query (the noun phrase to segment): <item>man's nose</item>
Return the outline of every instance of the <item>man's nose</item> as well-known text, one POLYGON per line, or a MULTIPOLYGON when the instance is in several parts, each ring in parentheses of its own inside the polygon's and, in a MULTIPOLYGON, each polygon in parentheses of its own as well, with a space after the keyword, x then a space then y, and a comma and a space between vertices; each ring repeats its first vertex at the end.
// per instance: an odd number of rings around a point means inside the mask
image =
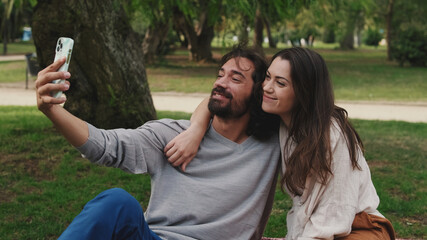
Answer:
POLYGON ((219 86, 225 88, 226 88, 228 81, 227 76, 223 76, 223 77, 218 78, 215 82, 214 86, 219 86))

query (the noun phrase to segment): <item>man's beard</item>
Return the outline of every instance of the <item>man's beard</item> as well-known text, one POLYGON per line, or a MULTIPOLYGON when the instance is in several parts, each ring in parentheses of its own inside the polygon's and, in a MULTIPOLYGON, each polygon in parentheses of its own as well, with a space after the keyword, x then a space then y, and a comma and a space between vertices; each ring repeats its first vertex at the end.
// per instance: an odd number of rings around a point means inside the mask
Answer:
POLYGON ((234 118, 238 118, 242 116, 247 113, 248 110, 251 102, 251 97, 242 102, 234 102, 234 105, 233 102, 233 98, 232 94, 225 90, 225 89, 221 87, 217 87, 212 90, 210 100, 209 98, 208 108, 212 114, 217 116, 221 118, 229 119, 234 118), (221 106, 221 103, 217 100, 212 98, 212 96, 217 93, 229 99, 229 101, 225 106, 221 106))

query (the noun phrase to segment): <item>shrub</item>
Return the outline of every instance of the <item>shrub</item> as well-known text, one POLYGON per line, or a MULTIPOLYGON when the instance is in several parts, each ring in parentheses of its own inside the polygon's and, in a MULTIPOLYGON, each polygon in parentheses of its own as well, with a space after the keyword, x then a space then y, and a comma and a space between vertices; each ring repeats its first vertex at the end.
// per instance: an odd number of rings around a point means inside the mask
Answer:
POLYGON ((379 44, 379 43, 383 37, 381 33, 376 29, 368 28, 367 33, 366 39, 365 40, 365 44, 369 46, 373 46, 377 47, 379 44))
POLYGON ((427 66, 427 45, 426 41, 427 37, 427 30, 424 28, 417 28, 413 26, 410 26, 407 28, 399 31, 392 40, 391 45, 391 51, 392 57, 398 61, 402 67, 406 61, 412 66, 427 66))

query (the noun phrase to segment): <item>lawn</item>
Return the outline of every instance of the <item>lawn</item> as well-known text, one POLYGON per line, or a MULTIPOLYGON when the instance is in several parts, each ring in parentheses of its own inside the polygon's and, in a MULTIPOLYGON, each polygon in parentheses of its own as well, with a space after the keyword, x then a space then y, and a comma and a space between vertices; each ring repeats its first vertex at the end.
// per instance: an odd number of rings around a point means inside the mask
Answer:
MULTIPOLYGON (((34 107, 16 107, 2 106, 0 110, 0 186, 0 239, 56 239, 87 202, 103 190, 114 187, 124 188, 139 200, 144 208, 148 202, 150 193, 150 179, 144 175, 130 175, 119 170, 93 165, 86 160, 59 135, 48 120, 34 107)), ((379 210, 392 221, 399 238, 427 238, 426 223, 427 217, 425 175, 427 151, 427 124, 413 123, 357 120, 353 122, 365 143, 367 159, 371 169, 373 181, 381 200, 379 210)), ((269 221, 265 235, 272 237, 283 237, 286 233, 286 213, 291 205, 291 200, 277 189, 272 215, 269 221)), ((169 112, 158 112, 159 118, 189 118, 190 114, 169 112)))
MULTIPOLYGON (((337 100, 368 101, 386 101, 409 102, 427 101, 427 68, 398 67, 396 63, 386 61, 386 53, 385 49, 363 49, 352 51, 342 51, 331 49, 314 49, 322 55, 327 63, 334 86, 335 95, 337 100)), ((147 66, 147 73, 150 89, 154 92, 168 91, 185 92, 209 92, 215 79, 217 71, 217 63, 194 63, 188 62, 186 57, 180 50, 179 53, 166 56, 164 59, 156 64, 147 66)), ((221 49, 214 49, 214 56, 217 60, 225 51, 221 49)), ((277 50, 275 49, 266 49, 266 54, 269 59, 277 50)))
MULTIPOLYGON (((127 174, 119 170, 96 166, 83 159, 52 127, 50 122, 34 107, 0 107, 0 239, 56 239, 75 215, 80 212, 85 203, 104 190, 113 187, 120 187, 125 189, 138 199, 144 208, 148 202, 150 193, 150 182, 147 176, 127 174)), ((371 169, 373 181, 381 200, 379 209, 393 224, 399 237, 423 239, 427 238, 426 178, 427 140, 427 124, 415 123, 355 120, 353 123, 364 141, 366 148, 366 157, 371 169)), ((339 51, 323 45, 315 50, 322 54, 328 64, 334 84, 336 99, 341 100, 394 101, 413 102, 427 102, 427 68, 398 67, 396 63, 387 62, 385 49, 364 48, 354 51, 339 51)), ((187 50, 180 49, 168 55, 154 64, 145 66, 151 91, 156 92, 168 91, 185 92, 209 92, 217 72, 217 63, 193 63, 187 61, 187 50)), ((287 195, 277 189, 273 211, 264 235, 271 237, 283 237, 286 233, 286 214, 292 203, 287 195)), ((24 61, 0 62, 0 83, 11 82, 20 82, 25 80, 25 60, 24 61)), ((9 54, 33 52, 30 44, 10 44, 9 54)), ((159 118, 189 118, 189 114, 170 112, 158 112, 159 118)), ((214 57, 217 61, 226 50, 214 48, 214 57)), ((266 56, 270 58, 277 49, 266 49, 266 56)))
MULTIPOLYGON (((334 86, 335 95, 337 100, 414 102, 427 101, 427 68, 399 67, 397 63, 386 61, 386 49, 382 47, 377 49, 365 47, 352 51, 344 51, 336 50, 325 44, 320 44, 313 49, 317 51, 326 59, 334 86)), ((146 66, 148 80, 151 91, 156 92, 172 91, 188 93, 201 92, 205 93, 210 92, 217 73, 217 63, 197 63, 189 62, 187 58, 189 52, 185 49, 178 49, 161 59, 157 63, 146 66)), ((0 62, 0 83, 11 82, 21 82, 25 80, 25 60, 16 62, 0 62)), ((26 53, 31 47, 30 43, 9 43, 11 53, 26 53)), ((220 48, 213 48, 214 59, 217 61, 227 50, 220 48)), ((280 49, 265 48, 267 59, 280 49)))
POLYGON ((4 83, 21 82, 25 81, 26 71, 26 66, 27 66, 25 61, 0 61, 0 83, 4 83))
MULTIPOLYGON (((23 42, 25 41, 19 41, 21 42, 16 42, 8 43, 7 48, 7 55, 18 55, 30 53, 34 53, 36 51, 35 48, 33 41, 29 41, 23 42)), ((3 49, 2 49, 1 53, 4 54, 3 49)), ((3 47, 3 43, 1 43, 2 48, 3 47)))

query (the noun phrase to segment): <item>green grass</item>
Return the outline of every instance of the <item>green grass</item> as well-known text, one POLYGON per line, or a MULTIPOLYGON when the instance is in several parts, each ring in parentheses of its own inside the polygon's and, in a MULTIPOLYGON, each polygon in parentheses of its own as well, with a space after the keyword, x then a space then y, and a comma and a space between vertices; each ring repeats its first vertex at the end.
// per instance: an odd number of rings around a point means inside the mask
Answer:
POLYGON ((206 66, 200 66, 189 64, 185 65, 182 62, 178 65, 171 65, 171 64, 147 68, 147 75, 151 92, 158 92, 172 91, 188 93, 202 92, 206 93, 211 91, 213 82, 215 80, 216 72, 216 66, 206 64, 206 66))
MULTIPOLYGON (((0 239, 56 239, 87 202, 103 190, 114 187, 124 188, 139 200, 144 208, 148 202, 150 193, 150 181, 146 175, 130 175, 119 170, 93 165, 81 157, 53 128, 50 122, 34 107, 10 107, 1 106, 0 111, 0 190, 0 239)), ((425 173, 427 152, 427 124, 420 124, 399 122, 369 121, 358 120, 353 122, 365 143, 367 160, 370 166, 373 181, 381 200, 379 210, 394 224, 398 237, 411 238, 426 238, 427 232, 425 227, 427 218, 425 173)), ((277 190, 273 210, 265 234, 271 237, 283 237, 286 233, 286 214, 291 204, 289 197, 277 190)), ((190 114, 171 112, 158 112, 159 118, 189 118, 190 114)))
MULTIPOLYGON (((32 53, 36 51, 33 41, 28 41, 30 42, 20 42, 8 43, 7 48, 7 54, 10 55, 16 55, 23 54, 32 53)), ((5 54, 3 52, 3 43, 1 43, 1 54, 5 54)))
MULTIPOLYGON (((313 48, 324 57, 328 65, 334 86, 336 100, 394 101, 410 102, 427 101, 427 68, 399 67, 397 63, 386 61, 386 51, 385 47, 374 48, 365 46, 353 51, 347 51, 335 50, 336 45, 319 43, 313 48)), ((200 92, 209 93, 215 80, 217 72, 217 63, 194 63, 188 61, 188 49, 178 49, 163 58, 155 64, 146 66, 148 80, 151 91, 156 92, 172 91, 188 93, 200 92)), ((25 80, 25 60, 15 62, 0 62, 0 83, 15 82, 21 82, 25 80)), ((9 54, 21 54, 34 51, 33 43, 9 43, 9 54)), ((228 50, 221 48, 213 48, 214 59, 218 60, 228 50)), ((266 56, 270 57, 279 50, 288 46, 281 44, 278 49, 265 48, 266 56)))
MULTIPOLYGON (((330 71, 331 78, 333 82, 335 95, 337 100, 394 101, 410 102, 423 101, 427 101, 427 83, 426 79, 427 75, 427 68, 398 67, 396 63, 386 61, 386 52, 384 48, 374 48, 364 47, 360 49, 352 51, 343 51, 326 48, 321 48, 315 49, 324 57, 330 71)), ((217 71, 217 63, 192 63, 187 61, 187 55, 183 54, 184 50, 180 50, 178 53, 168 56, 158 63, 154 65, 147 66, 147 73, 150 89, 154 92, 163 91, 190 92, 202 92, 209 93, 215 80, 217 71)), ((218 48, 214 50, 214 56, 217 60, 221 55, 225 53, 225 50, 218 48)), ((279 49, 265 49, 267 57, 271 57, 279 49)))
POLYGON ((0 83, 8 83, 21 82, 25 81, 26 77, 26 61, 9 61, 3 62, 5 61, 0 61, 0 83))
MULTIPOLYGON (((26 61, 25 60, 21 61, 8 61, 4 62, 0 61, 0 83, 10 83, 21 82, 25 81, 26 77, 26 61)), ((8 55, 22 55, 35 52, 35 47, 32 41, 30 42, 22 42, 10 43, 6 46, 8 46, 8 55)), ((3 46, 2 42, 0 46, 3 46)), ((31 79, 35 79, 32 76, 31 79)))
POLYGON ((377 50, 358 50, 354 52, 332 50, 318 50, 319 53, 323 55, 328 65, 334 85, 335 95, 337 99, 354 100, 374 100, 397 101, 427 101, 427 96, 426 92, 427 88, 427 68, 419 68, 399 67, 394 63, 387 62, 385 58, 385 51, 377 50))

